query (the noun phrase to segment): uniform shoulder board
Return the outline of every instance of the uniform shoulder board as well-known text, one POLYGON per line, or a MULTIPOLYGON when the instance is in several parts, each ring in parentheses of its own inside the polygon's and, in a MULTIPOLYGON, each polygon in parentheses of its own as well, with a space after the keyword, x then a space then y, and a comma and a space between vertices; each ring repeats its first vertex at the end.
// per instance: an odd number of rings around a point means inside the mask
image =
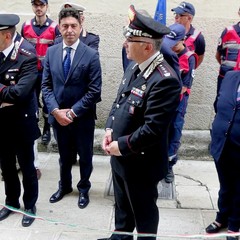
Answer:
POLYGON ((87 34, 94 36, 98 36, 98 35, 91 32, 87 32, 87 34))
POLYGON ((172 70, 169 68, 167 64, 164 63, 166 62, 162 62, 162 63, 158 65, 158 70, 162 76, 167 77, 173 76, 176 74, 173 74, 172 70))
POLYGON ((88 34, 96 36, 98 35, 91 32, 88 32, 88 34))
POLYGON ((20 53, 26 56, 30 56, 34 54, 29 51, 23 48, 20 48, 19 50, 19 54, 20 53))

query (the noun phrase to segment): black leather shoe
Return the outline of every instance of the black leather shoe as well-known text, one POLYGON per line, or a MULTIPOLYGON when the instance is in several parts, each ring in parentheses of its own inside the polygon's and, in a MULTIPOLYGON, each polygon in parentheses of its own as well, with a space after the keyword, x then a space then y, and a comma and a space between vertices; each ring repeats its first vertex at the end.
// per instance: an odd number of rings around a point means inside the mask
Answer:
POLYGON ((226 226, 224 225, 219 226, 214 222, 212 223, 204 230, 208 233, 217 233, 222 229, 226 228, 226 226))
POLYGON ((125 236, 121 235, 122 237, 119 238, 119 235, 113 235, 109 238, 99 238, 96 240, 120 240, 118 239, 127 240, 133 240, 133 236, 127 236, 123 235, 125 236))
POLYGON ((168 172, 165 178, 165 182, 168 183, 172 183, 174 180, 174 176, 173 169, 171 168, 169 168, 168 172))
POLYGON ((6 208, 2 208, 0 211, 0 221, 1 221, 7 218, 12 212, 12 211, 6 208))
POLYGON ((64 191, 60 189, 58 189, 58 191, 53 194, 50 198, 50 200, 49 198, 50 203, 55 203, 59 201, 67 194, 71 193, 73 190, 74 189, 69 189, 68 191, 64 191))
MULTIPOLYGON (((22 225, 23 227, 27 227, 29 226, 34 222, 35 218, 27 215, 24 215, 22 219, 22 225)), ((36 213, 36 208, 35 206, 31 209, 25 209, 24 211, 29 214, 31 215, 35 215, 36 213)))
POLYGON ((79 208, 83 209, 84 208, 89 204, 89 198, 88 193, 80 193, 78 203, 79 208))
POLYGON ((51 134, 50 130, 45 130, 45 132, 44 130, 41 138, 41 141, 43 145, 48 145, 51 139, 51 134))

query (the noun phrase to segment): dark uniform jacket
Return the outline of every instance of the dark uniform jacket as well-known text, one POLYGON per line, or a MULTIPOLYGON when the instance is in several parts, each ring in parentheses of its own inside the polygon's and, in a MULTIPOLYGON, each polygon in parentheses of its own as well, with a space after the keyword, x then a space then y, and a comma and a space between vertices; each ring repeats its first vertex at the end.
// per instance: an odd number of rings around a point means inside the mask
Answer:
POLYGON ((212 134, 211 149, 211 153, 214 159, 218 161, 220 157, 227 139, 227 138, 233 143, 240 148, 240 101, 237 101, 237 90, 240 83, 240 71, 230 71, 226 73, 226 74, 223 80, 220 90, 218 98, 215 118, 212 125, 212 129, 211 136, 212 134))
POLYGON ((114 131, 112 133, 113 141, 118 141, 120 151, 122 155, 121 157, 112 156, 111 160, 112 170, 127 180, 134 179, 151 180, 156 181, 160 180, 166 175, 168 167, 168 153, 167 140, 169 124, 176 109, 179 103, 181 87, 180 83, 176 74, 163 58, 160 53, 146 70, 142 73, 133 81, 129 81, 137 66, 132 62, 125 74, 121 83, 116 100, 114 102, 106 124, 106 128, 110 128, 114 131))
POLYGON ((11 143, 19 141, 31 141, 37 139, 40 135, 40 131, 37 125, 35 84, 37 79, 37 69, 36 67, 37 59, 35 55, 18 46, 18 42, 5 60, 0 66, 0 126, 2 127, 1 134, 1 138, 0 142, 6 138, 10 139, 11 143))

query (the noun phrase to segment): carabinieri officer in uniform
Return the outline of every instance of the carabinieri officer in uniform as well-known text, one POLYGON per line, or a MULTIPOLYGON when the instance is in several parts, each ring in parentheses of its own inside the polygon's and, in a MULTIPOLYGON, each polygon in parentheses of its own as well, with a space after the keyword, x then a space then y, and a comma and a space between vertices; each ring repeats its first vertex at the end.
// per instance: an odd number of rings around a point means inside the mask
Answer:
MULTIPOLYGON (((106 125, 106 132, 103 141, 103 148, 111 157, 111 162, 115 200, 115 231, 128 232, 132 233, 136 227, 137 233, 143 233, 156 234, 158 229, 159 215, 156 203, 158 196, 157 186, 159 181, 164 178, 168 170, 168 146, 167 142, 168 130, 169 125, 179 103, 180 97, 181 85, 176 74, 164 59, 162 55, 159 51, 163 36, 171 32, 168 28, 149 17, 144 16, 135 10, 134 6, 130 6, 129 13, 129 24, 125 30, 125 34, 126 39, 124 44, 126 49, 127 57, 134 61, 127 68, 111 110, 106 125)), ((111 240, 133 240, 133 236, 128 234, 119 234, 115 233, 109 238, 104 238, 111 240)), ((138 236, 138 240, 142 239, 147 240, 155 240, 157 236, 146 236, 142 237, 138 236)))
MULTIPOLYGON (((16 159, 18 160, 22 173, 24 190, 23 195, 24 210, 28 213, 32 214, 36 214, 36 202, 38 198, 38 183, 36 171, 34 165, 34 151, 33 153, 34 140, 41 136, 38 126, 36 113, 37 109, 37 102, 35 90, 35 86, 37 79, 37 59, 35 55, 23 49, 18 41, 14 42, 13 38, 16 30, 16 26, 19 22, 19 16, 12 14, 0 14, 0 120, 1 132, 0 143, 1 149, 0 154, 0 158, 2 173, 4 179, 6 200, 4 204, 16 208, 20 208, 19 198, 21 194, 21 186, 16 167, 16 159)), ((25 215, 22 217, 22 226, 27 227, 31 225, 35 218, 25 215)), ((0 221, 5 219, 13 212, 5 207, 0 210, 0 221)))

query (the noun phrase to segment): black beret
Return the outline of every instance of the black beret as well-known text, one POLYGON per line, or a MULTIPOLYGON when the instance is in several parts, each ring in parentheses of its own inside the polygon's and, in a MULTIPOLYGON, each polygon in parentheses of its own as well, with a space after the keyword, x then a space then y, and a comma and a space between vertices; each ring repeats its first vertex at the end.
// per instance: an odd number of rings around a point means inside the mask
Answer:
POLYGON ((14 14, 0 14, 0 31, 3 30, 13 27, 19 23, 20 19, 18 15, 14 14))
POLYGON ((129 9, 129 16, 128 14, 129 20, 129 24, 124 30, 124 34, 126 37, 133 36, 146 37, 155 39, 159 39, 163 37, 165 35, 170 33, 170 29, 164 25, 158 22, 152 18, 147 16, 145 16, 136 11, 133 5, 131 5, 129 9))

